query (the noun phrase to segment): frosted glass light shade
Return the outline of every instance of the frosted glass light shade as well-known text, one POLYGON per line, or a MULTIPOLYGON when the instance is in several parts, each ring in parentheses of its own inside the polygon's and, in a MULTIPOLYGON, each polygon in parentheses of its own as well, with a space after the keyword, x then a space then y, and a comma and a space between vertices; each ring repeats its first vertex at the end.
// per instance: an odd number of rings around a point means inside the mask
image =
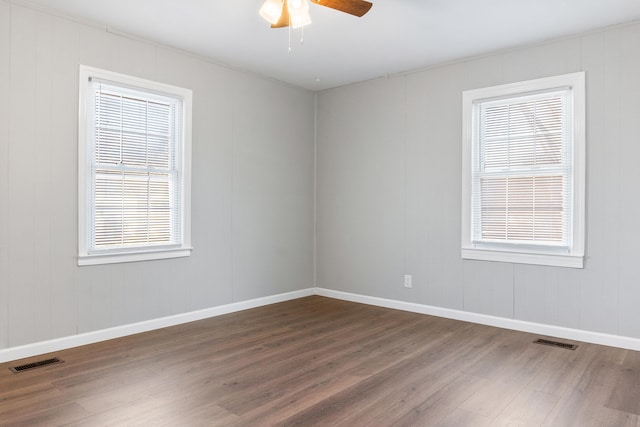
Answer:
POLYGON ((271 24, 276 24, 281 16, 283 8, 283 0, 266 0, 261 7, 259 12, 261 16, 271 24))
POLYGON ((287 3, 289 13, 292 27, 297 28, 307 25, 311 23, 311 19, 309 13, 309 5, 307 0, 289 0, 287 3))
POLYGON ((291 16, 291 25, 294 29, 298 28, 311 24, 311 19, 309 13, 305 13, 304 15, 300 16, 291 16))

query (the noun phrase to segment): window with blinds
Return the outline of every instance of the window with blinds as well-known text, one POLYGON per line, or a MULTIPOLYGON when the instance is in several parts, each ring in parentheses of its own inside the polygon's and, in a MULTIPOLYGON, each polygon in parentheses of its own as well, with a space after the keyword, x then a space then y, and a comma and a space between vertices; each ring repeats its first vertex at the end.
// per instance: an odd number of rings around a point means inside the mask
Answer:
POLYGON ((580 89, 582 72, 577 74, 465 92, 464 100, 465 116, 465 166, 463 212, 463 257, 471 258, 557 265, 578 266, 582 265, 584 201, 584 142, 583 121, 584 109, 582 93, 576 94, 580 89))
POLYGON ((85 133, 84 149, 81 157, 83 208, 81 213, 84 217, 80 259, 87 263, 118 262, 188 255, 188 208, 185 203, 188 197, 185 187, 187 145, 185 123, 185 102, 190 102, 190 92, 177 88, 100 70, 83 68, 80 84, 86 86, 83 94, 85 133))

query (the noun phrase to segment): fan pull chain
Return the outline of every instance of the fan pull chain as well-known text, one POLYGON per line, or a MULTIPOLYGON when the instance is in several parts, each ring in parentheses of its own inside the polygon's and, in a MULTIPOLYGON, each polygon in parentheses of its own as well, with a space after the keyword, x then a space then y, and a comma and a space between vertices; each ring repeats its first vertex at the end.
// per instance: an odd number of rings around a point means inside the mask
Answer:
MULTIPOLYGON (((291 45, 291 17, 289 14, 288 36, 288 53, 291 53, 292 50, 291 45)), ((286 8, 286 5, 285 6, 286 8)))

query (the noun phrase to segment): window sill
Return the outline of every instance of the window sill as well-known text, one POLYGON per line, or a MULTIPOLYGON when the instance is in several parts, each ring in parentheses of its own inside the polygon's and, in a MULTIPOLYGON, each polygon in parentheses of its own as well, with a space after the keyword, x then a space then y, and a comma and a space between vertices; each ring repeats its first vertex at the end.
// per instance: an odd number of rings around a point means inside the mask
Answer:
POLYGON ((100 254, 84 255, 78 256, 77 262, 78 266, 98 265, 107 264, 121 263, 156 260, 184 257, 190 256, 192 248, 178 248, 180 249, 152 250, 135 252, 119 253, 100 254))
POLYGON ((480 249, 462 248, 462 258, 465 259, 504 262, 523 264, 577 268, 583 268, 584 259, 583 255, 563 254, 526 253, 523 252, 503 251, 480 249))

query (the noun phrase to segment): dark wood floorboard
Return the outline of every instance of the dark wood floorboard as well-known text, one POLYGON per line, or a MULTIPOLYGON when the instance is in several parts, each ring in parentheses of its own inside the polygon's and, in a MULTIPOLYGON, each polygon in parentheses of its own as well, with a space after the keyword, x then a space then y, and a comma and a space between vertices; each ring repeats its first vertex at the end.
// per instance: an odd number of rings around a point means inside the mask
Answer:
POLYGON ((533 344, 535 335, 434 317, 314 296, 195 322, 0 365, 0 426, 233 426, 455 426, 640 427, 640 352, 583 343, 574 351, 533 344), (66 362, 19 373, 12 373, 8 367, 56 356, 66 362))

